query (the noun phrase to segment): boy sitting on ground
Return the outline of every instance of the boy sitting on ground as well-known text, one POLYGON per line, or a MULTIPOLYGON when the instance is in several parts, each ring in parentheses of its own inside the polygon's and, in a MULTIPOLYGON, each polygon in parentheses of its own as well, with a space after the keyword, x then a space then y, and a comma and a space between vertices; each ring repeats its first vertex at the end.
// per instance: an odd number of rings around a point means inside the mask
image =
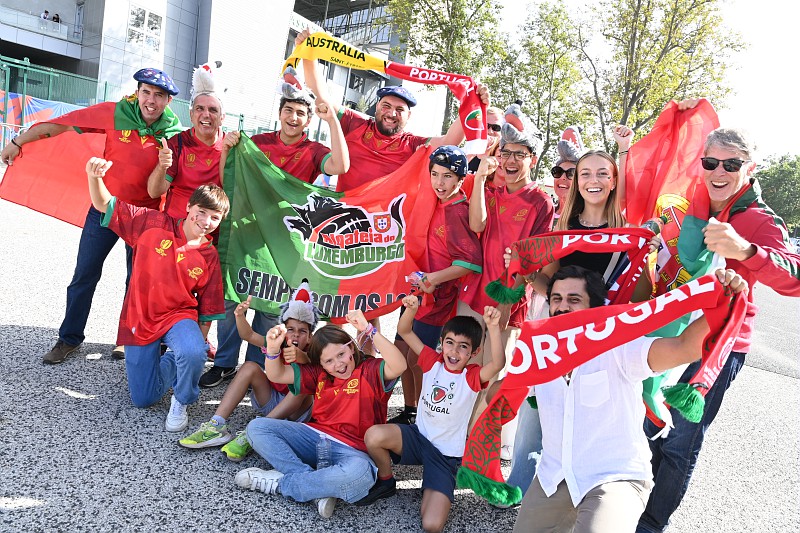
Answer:
POLYGON ((221 272, 218 253, 207 236, 214 231, 229 211, 229 201, 224 191, 216 185, 203 185, 196 190, 189 199, 186 219, 176 219, 156 210, 134 206, 112 196, 102 180, 113 162, 94 157, 87 162, 86 169, 93 206, 104 215, 100 224, 116 232, 133 250, 133 264, 130 282, 124 301, 119 324, 117 344, 126 346, 126 370, 132 402, 138 407, 147 407, 157 402, 169 389, 173 388, 170 411, 166 419, 166 430, 172 432, 182 431, 188 424, 186 406, 197 401, 200 392, 198 383, 206 358, 206 337, 211 321, 225 318, 221 272), (169 347, 165 355, 160 354, 162 341, 169 347))
MULTIPOLYGON (((258 363, 248 360, 241 367, 226 391, 213 417, 195 432, 179 441, 179 445, 194 449, 224 445, 221 451, 232 461, 241 461, 252 449, 246 437, 245 431, 240 431, 235 438, 227 429, 227 420, 251 388, 250 398, 253 408, 260 416, 303 422, 309 419, 313 397, 307 394, 295 395, 290 392, 287 385, 271 382, 258 363)), ((319 311, 313 302, 312 294, 307 280, 303 280, 288 302, 281 305, 280 321, 286 328, 286 338, 280 352, 284 364, 298 363, 305 364, 309 362, 306 352, 314 329, 319 318, 319 311)), ((249 338, 243 339, 259 347, 266 353, 266 337, 251 330, 249 338)))
POLYGON ((378 467, 378 480, 366 497, 359 501, 356 505, 367 505, 396 494, 396 482, 392 473, 391 462, 409 465, 423 465, 423 495, 421 507, 422 527, 426 532, 438 532, 444 528, 453 500, 456 474, 463 456, 469 420, 478 393, 505 366, 505 354, 500 347, 500 312, 494 307, 486 306, 483 315, 492 349, 492 358, 485 366, 466 363, 479 352, 483 333, 480 323, 472 317, 458 316, 451 319, 443 326, 441 338, 442 353, 438 353, 424 344, 412 330, 412 323, 419 306, 418 296, 412 295, 402 300, 406 310, 399 321, 397 329, 412 350, 419 355, 419 364, 423 372, 419 409, 415 425, 383 424, 370 427, 364 436, 367 450, 378 467))

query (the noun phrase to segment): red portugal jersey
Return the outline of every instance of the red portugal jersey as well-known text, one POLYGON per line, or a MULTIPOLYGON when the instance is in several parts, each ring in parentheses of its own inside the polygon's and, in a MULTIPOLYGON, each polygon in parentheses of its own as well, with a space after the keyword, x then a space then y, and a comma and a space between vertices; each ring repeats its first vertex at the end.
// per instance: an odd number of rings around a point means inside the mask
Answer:
MULTIPOLYGON (((481 273, 483 261, 481 245, 477 235, 469 228, 469 205, 463 191, 459 191, 455 198, 445 203, 438 202, 429 227, 427 250, 428 263, 426 272, 436 272, 452 266, 461 266, 477 273, 481 273)), ((441 284, 434 290, 434 305, 421 307, 414 319, 433 326, 443 326, 455 313, 456 304, 462 284, 462 279, 455 279, 441 284)))
MULTIPOLYGON (((505 248, 517 241, 549 231, 552 224, 554 208, 550 197, 538 188, 537 183, 533 182, 510 194, 505 187, 485 190, 487 217, 486 227, 481 236, 484 262, 482 274, 470 276, 465 285, 462 299, 475 311, 482 314, 486 305, 499 305, 485 293, 484 288, 490 282, 498 279, 504 270, 503 256, 505 248)), ((514 327, 521 327, 527 311, 529 297, 512 306, 509 324, 514 327)))
POLYGON ((198 140, 192 128, 172 137, 168 141, 168 147, 173 151, 173 165, 167 170, 166 179, 172 184, 167 192, 164 212, 174 218, 186 218, 188 200, 198 187, 208 184, 221 185, 219 175, 219 166, 223 135, 219 133, 217 142, 210 146, 198 140))
POLYGON ((313 183, 318 175, 324 172, 324 164, 330 156, 330 149, 319 143, 309 140, 304 133, 300 141, 287 146, 280 138, 280 131, 267 133, 254 135, 251 139, 265 154, 273 164, 294 177, 308 183, 313 183))
POLYGON ((339 118, 350 155, 350 170, 338 177, 337 191, 344 191, 352 189, 395 171, 421 146, 425 145, 431 139, 412 135, 406 131, 390 137, 385 136, 377 130, 374 119, 368 119, 350 109, 342 107, 339 112, 339 118))
POLYGON ((383 360, 369 357, 358 366, 348 380, 331 379, 321 366, 309 364, 303 365, 293 364, 295 380, 289 389, 295 394, 313 394, 312 420, 308 425, 362 451, 367 451, 363 440, 366 430, 373 425, 386 423, 388 403, 394 383, 385 384, 383 374, 383 360))
MULTIPOLYGON (((105 133, 105 145, 103 158, 114 163, 104 177, 104 182, 112 195, 128 203, 141 207, 156 209, 160 207, 160 198, 151 198, 147 190, 148 177, 158 162, 158 152, 161 144, 152 136, 139 137, 138 130, 119 130, 96 128, 73 128, 80 133, 105 133)), ((69 114, 75 122, 80 120, 80 114, 84 113, 94 121, 113 124, 116 103, 108 102, 73 112, 69 114)))
POLYGON ((208 240, 200 246, 188 247, 181 222, 159 211, 133 206, 113 197, 102 220, 102 225, 114 231, 133 249, 133 270, 121 313, 117 341, 120 345, 143 346, 158 340, 177 322, 184 319, 207 321, 223 319, 225 314, 220 263, 217 251, 208 240))

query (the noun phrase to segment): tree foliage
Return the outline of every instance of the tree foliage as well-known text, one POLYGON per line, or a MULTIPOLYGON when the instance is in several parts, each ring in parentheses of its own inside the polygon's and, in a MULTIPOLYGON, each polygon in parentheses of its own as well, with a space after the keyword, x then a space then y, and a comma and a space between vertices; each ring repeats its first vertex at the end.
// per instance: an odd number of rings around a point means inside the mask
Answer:
POLYGON ((766 168, 758 171, 756 175, 762 188, 763 197, 766 202, 776 213, 782 217, 788 226, 797 226, 800 222, 800 156, 785 155, 781 157, 768 160, 766 168))
MULTIPOLYGON (((481 71, 485 58, 504 54, 496 31, 497 23, 498 0, 389 0, 386 7, 394 25, 399 31, 400 43, 404 45, 409 56, 420 62, 420 66, 449 72, 474 76, 481 71)), ((448 90, 442 132, 446 130, 457 115, 456 101, 448 90)))
POLYGON ((611 149, 607 132, 612 124, 625 124, 638 132, 646 132, 669 100, 705 96, 719 107, 730 90, 725 77, 729 69, 730 54, 743 48, 741 37, 724 25, 719 10, 720 0, 603 0, 598 13, 604 13, 600 30, 604 46, 592 46, 592 31, 585 23, 579 28, 580 44, 584 58, 584 72, 590 84, 591 98, 606 148, 611 149))

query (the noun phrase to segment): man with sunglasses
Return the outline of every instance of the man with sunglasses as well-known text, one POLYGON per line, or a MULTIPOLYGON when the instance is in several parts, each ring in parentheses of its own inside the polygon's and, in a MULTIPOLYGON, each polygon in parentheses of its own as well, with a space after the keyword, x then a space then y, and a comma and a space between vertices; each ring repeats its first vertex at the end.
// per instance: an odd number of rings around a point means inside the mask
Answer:
MULTIPOLYGON (((501 128, 505 121, 502 110, 496 107, 491 106, 486 109, 487 119, 487 126, 488 142, 487 147, 484 153, 479 155, 471 155, 468 167, 468 174, 474 174, 477 170, 482 159, 487 156, 494 156, 499 145, 501 128)), ((502 186, 501 182, 496 186, 502 186)))
MULTIPOLYGON (((763 201, 758 181, 751 176, 757 166, 753 159, 752 145, 739 130, 720 128, 711 132, 706 139, 702 164, 710 201, 710 221, 703 231, 706 247, 726 259, 728 268, 733 269, 752 287, 758 281, 787 296, 800 296, 800 257, 790 245, 785 224, 763 201), (727 218, 727 222, 720 222, 714 217, 727 218)), ((672 416, 675 426, 666 437, 650 440, 655 485, 638 525, 637 533, 661 532, 667 528, 671 514, 676 510, 685 493, 706 432, 720 408, 725 392, 742 367, 750 347, 756 310, 751 289, 745 319, 731 352, 717 379, 705 397, 704 415, 699 423, 689 422, 674 410, 672 416)), ((686 383, 697 372, 699 361, 688 366, 679 381, 686 383)), ((661 430, 647 419, 644 428, 647 435, 651 438, 661 430)), ((695 106, 697 101, 681 102, 682 109, 695 106)))

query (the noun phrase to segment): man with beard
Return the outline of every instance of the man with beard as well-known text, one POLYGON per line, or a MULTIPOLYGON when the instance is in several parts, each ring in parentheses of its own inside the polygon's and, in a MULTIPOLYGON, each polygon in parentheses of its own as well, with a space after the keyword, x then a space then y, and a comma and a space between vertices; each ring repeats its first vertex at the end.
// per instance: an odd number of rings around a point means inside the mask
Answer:
MULTIPOLYGON (((411 108, 418 104, 413 94, 402 86, 386 86, 377 91, 378 99, 374 118, 368 119, 353 110, 333 104, 333 110, 339 119, 350 153, 351 166, 349 171, 338 176, 337 191, 350 190, 396 170, 421 146, 427 145, 435 148, 444 145, 458 145, 465 139, 461 121, 455 120, 444 136, 428 138, 414 135, 404 130, 411 113, 411 108)), ((324 81, 320 82, 315 61, 303 59, 303 69, 309 88, 326 101, 330 101, 324 81)), ((479 84, 477 91, 483 102, 488 105, 489 97, 487 88, 479 84)), ((311 34, 306 28, 295 39, 296 46, 305 41, 311 34)))
MULTIPOLYGON (((700 358, 703 341, 709 330, 704 315, 675 338, 643 337, 612 349, 575 368, 566 375, 533 388, 540 414, 543 437, 543 451, 536 475, 522 501, 514 532, 544 532, 633 531, 653 485, 648 442, 641 426, 646 414, 642 399, 642 379, 700 358)), ((550 317, 605 305, 606 292, 604 280, 598 273, 573 265, 559 269, 548 284, 547 293, 550 317)), ((732 270, 717 269, 716 276, 720 282, 736 293, 747 289, 747 282, 732 270)))

